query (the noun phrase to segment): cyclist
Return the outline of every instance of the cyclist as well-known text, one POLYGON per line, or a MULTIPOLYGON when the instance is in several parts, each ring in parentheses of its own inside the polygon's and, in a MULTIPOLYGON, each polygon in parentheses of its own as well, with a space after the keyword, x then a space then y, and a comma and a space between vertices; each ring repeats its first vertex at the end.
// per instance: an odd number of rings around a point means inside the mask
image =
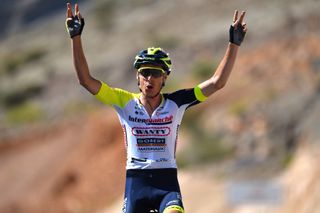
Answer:
POLYGON ((137 71, 136 76, 140 93, 133 93, 117 88, 113 88, 104 82, 93 78, 90 74, 82 46, 81 35, 84 25, 84 20, 79 11, 78 4, 75 5, 75 13, 74 16, 70 4, 68 2, 66 24, 67 30, 72 40, 72 46, 73 60, 79 83, 102 102, 111 106, 116 110, 124 132, 127 152, 125 197, 122 212, 127 213, 145 213, 149 212, 180 213, 184 212, 177 176, 177 169, 175 155, 178 131, 184 113, 187 108, 203 101, 217 91, 225 86, 235 62, 237 53, 247 31, 246 25, 243 21, 246 12, 239 14, 236 10, 229 32, 229 42, 225 55, 211 78, 192 88, 179 90, 168 94, 160 93, 171 70, 171 61, 169 55, 163 49, 151 47, 141 51, 135 58, 134 67, 137 71))

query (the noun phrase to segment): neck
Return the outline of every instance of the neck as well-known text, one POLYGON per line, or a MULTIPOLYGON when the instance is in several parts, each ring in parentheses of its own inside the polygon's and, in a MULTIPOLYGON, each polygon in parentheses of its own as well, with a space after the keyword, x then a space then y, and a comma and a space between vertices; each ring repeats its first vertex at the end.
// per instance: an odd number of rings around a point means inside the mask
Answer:
POLYGON ((151 116, 154 110, 161 104, 162 96, 161 97, 160 93, 153 97, 149 97, 142 93, 140 97, 140 102, 142 103, 149 114, 151 116))

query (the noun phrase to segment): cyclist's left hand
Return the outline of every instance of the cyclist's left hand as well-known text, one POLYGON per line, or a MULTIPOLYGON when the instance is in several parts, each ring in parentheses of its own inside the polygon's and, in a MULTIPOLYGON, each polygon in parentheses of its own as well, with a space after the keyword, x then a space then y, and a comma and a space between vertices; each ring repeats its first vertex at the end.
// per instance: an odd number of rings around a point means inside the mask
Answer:
POLYGON ((233 24, 230 26, 229 33, 229 40, 230 42, 239 46, 240 46, 244 38, 247 31, 246 23, 243 21, 246 13, 247 12, 243 11, 242 12, 239 18, 237 9, 234 14, 233 20, 233 24))

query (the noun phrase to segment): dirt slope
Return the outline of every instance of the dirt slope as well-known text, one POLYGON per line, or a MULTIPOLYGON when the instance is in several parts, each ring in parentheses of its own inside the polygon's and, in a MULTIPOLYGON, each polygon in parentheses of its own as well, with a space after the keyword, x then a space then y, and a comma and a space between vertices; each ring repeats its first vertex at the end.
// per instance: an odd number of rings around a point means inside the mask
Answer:
MULTIPOLYGON (((292 163, 288 169, 273 178, 273 181, 279 183, 282 188, 282 201, 278 204, 274 205, 251 203, 244 203, 240 205, 231 205, 228 201, 228 185, 232 177, 222 178, 214 172, 212 172, 214 166, 205 168, 189 170, 184 170, 179 173, 179 176, 184 202, 186 212, 195 213, 200 213, 204 212, 213 213, 268 213, 272 212, 277 213, 317 213, 320 209, 319 203, 320 195, 320 170, 318 166, 320 162, 318 157, 320 153, 315 147, 308 145, 303 145, 298 150, 292 163)), ((120 211, 122 203, 122 197, 120 196, 117 201, 101 210, 96 213, 116 213, 120 211)))
POLYGON ((90 212, 111 201, 122 192, 123 182, 124 160, 124 150, 122 133, 114 112, 107 110, 103 110, 88 116, 83 116, 62 122, 58 124, 27 133, 14 139, 7 140, 0 149, 0 170, 4 171, 0 177, 0 212, 76 212, 81 211, 90 212))

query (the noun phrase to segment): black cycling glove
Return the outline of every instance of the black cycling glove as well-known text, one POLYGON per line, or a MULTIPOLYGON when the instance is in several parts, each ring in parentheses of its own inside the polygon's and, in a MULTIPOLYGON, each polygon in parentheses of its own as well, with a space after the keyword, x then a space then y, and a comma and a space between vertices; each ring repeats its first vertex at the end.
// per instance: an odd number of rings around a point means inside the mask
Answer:
POLYGON ((235 27, 231 25, 229 31, 229 40, 230 42, 239 46, 240 46, 242 42, 244 39, 246 32, 244 31, 244 27, 241 25, 239 23, 236 30, 235 27))
POLYGON ((67 31, 69 34, 72 39, 74 36, 81 35, 82 31, 84 27, 85 23, 83 18, 79 19, 78 16, 74 16, 72 17, 67 19, 66 21, 66 25, 67 31))

